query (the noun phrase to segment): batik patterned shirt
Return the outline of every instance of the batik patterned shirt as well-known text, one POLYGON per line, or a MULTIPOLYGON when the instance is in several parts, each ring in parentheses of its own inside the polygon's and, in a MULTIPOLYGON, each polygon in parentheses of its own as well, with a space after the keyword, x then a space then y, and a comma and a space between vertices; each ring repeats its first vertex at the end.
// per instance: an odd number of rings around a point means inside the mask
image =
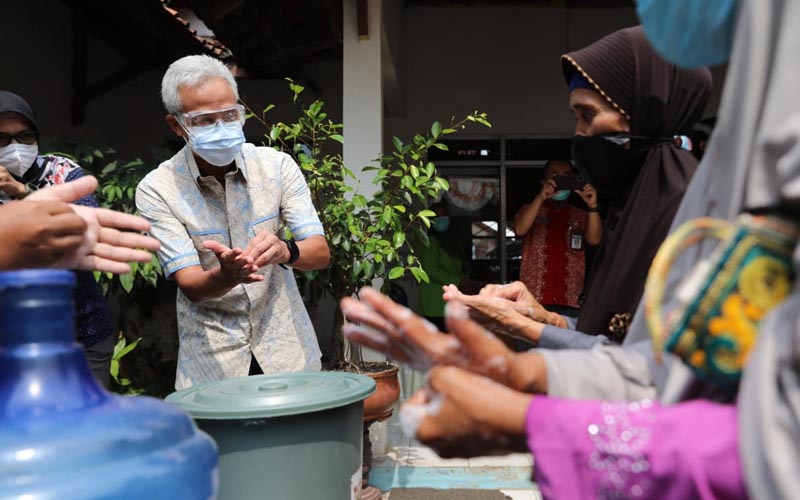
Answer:
MULTIPOLYGON (((281 237, 286 227, 297 240, 324 233, 304 178, 297 164, 287 155, 268 148, 245 144, 235 160, 235 169, 226 174, 224 186, 211 176, 201 177, 191 149, 187 146, 144 178, 137 188, 136 203, 139 211, 151 224, 151 234, 162 243, 158 254, 165 276, 171 276, 180 269, 199 265, 206 271, 220 265, 214 253, 202 247, 202 241, 213 240, 226 246, 244 248, 257 233, 267 230, 281 237)), ((221 297, 200 302, 192 302, 179 290, 177 296, 179 347, 176 388, 180 389, 200 383, 248 375, 252 354, 265 373, 320 369, 320 352, 314 330, 300 295, 291 269, 270 265, 260 269, 265 279, 259 282, 238 285, 221 297)))

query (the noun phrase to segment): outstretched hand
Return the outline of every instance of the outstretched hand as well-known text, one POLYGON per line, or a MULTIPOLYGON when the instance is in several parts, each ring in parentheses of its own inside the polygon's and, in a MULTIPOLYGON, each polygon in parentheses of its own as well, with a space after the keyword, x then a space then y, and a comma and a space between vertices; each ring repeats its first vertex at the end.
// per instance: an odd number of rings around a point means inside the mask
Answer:
MULTIPOLYGON (((155 251, 161 247, 157 239, 128 231, 146 231, 150 229, 149 223, 140 217, 107 209, 71 205, 72 210, 86 222, 86 228, 83 233, 83 240, 80 246, 57 261, 53 267, 86 270, 93 270, 123 274, 130 272, 129 262, 150 262, 151 254, 145 250, 155 251)), ((69 203, 93 193, 98 184, 94 177, 86 176, 67 183, 42 189, 31 194, 22 201, 57 201, 69 203)))
POLYGON ((467 307, 454 301, 446 306, 446 323, 451 335, 438 331, 434 325, 371 288, 364 288, 359 293, 360 301, 350 298, 342 299, 341 307, 348 321, 358 322, 362 324, 348 323, 344 325, 343 332, 349 341, 378 351, 400 362, 422 371, 426 371, 435 365, 447 365, 458 366, 489 377, 503 384, 509 384, 510 365, 514 354, 502 341, 469 318, 467 307))
POLYGON ((443 290, 443 299, 447 302, 456 300, 470 307, 470 315, 477 321, 493 331, 497 331, 519 337, 528 338, 518 332, 530 320, 543 324, 549 324, 557 326, 565 326, 565 322, 558 314, 548 311, 535 299, 522 282, 517 281, 512 283, 503 285, 495 284, 486 285, 478 295, 465 295, 454 285, 444 285, 443 290))

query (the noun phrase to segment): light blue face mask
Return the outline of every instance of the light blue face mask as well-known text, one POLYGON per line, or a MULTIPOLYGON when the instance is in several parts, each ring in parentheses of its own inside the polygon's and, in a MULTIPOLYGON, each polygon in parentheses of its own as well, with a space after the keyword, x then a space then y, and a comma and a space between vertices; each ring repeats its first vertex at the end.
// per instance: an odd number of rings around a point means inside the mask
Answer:
POLYGON ((691 68, 721 64, 727 61, 730 55, 738 0, 637 0, 637 14, 648 40, 659 54, 667 60, 683 67, 691 68))
POLYGON ((558 201, 562 201, 566 200, 569 196, 571 191, 567 190, 561 190, 556 192, 550 197, 551 200, 558 201))
POLYGON ((431 222, 431 227, 434 231, 441 232, 446 232, 450 226, 451 222, 449 216, 440 216, 435 218, 431 222))
POLYGON ((192 127, 188 130, 188 142, 192 150, 211 165, 222 167, 230 165, 239 153, 245 140, 241 123, 237 122, 226 123, 221 120, 212 125, 192 127))

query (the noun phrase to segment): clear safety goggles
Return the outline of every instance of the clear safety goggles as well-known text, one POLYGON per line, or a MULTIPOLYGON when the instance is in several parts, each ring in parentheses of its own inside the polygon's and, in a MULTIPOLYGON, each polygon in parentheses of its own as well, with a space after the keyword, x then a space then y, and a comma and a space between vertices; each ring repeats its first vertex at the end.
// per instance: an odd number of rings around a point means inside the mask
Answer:
POLYGON ((187 113, 183 113, 178 116, 184 126, 188 128, 197 127, 202 127, 216 124, 219 121, 226 123, 233 123, 237 122, 243 125, 245 122, 245 110, 244 106, 238 104, 232 107, 220 110, 208 111, 198 111, 187 113))

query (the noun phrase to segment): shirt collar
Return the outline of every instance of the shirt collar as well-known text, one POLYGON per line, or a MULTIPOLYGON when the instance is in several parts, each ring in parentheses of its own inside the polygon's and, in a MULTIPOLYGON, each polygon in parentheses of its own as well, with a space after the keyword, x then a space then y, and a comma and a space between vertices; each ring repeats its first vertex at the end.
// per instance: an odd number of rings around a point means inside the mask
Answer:
MULTIPOLYGON (((200 181, 203 177, 200 173, 193 152, 188 144, 183 147, 182 152, 186 161, 190 173, 195 183, 199 188, 204 187, 200 181)), ((242 151, 235 158, 235 169, 228 173, 234 173, 232 174, 240 173, 245 181, 247 181, 246 170, 246 166, 242 151)))

